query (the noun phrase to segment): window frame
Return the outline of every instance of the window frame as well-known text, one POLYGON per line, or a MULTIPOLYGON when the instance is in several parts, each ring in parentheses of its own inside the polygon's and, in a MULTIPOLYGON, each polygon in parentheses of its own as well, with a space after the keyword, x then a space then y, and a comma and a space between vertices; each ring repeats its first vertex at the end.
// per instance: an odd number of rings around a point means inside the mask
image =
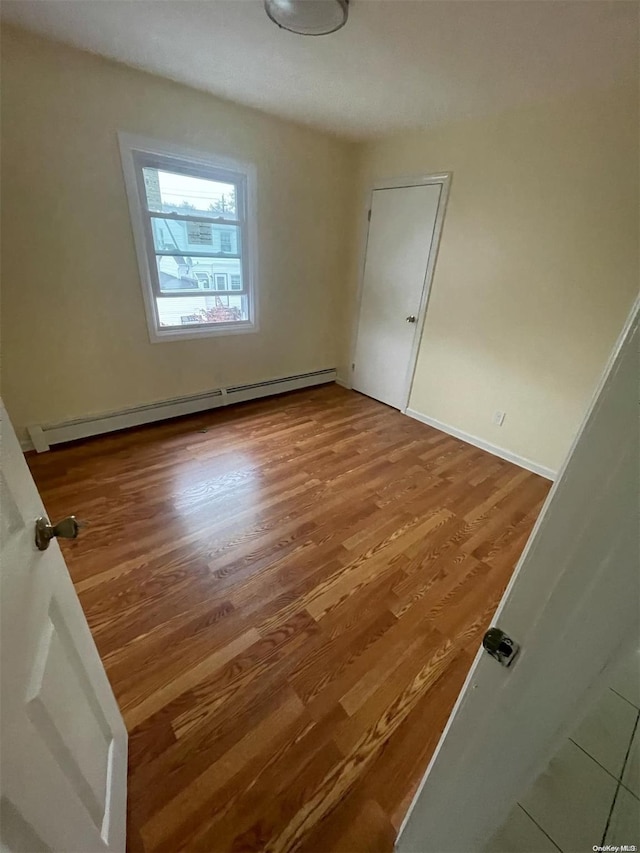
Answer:
POLYGON ((258 332, 257 269, 258 263, 256 209, 256 169, 254 164, 242 162, 162 141, 121 132, 118 136, 124 177, 149 335, 151 343, 258 332), (226 253, 189 251, 189 257, 232 258, 237 257, 241 260, 242 290, 232 292, 236 295, 246 296, 248 307, 248 321, 201 324, 197 329, 195 325, 160 327, 156 298, 188 298, 211 295, 217 292, 214 288, 197 293, 189 289, 167 293, 160 290, 156 259, 161 252, 156 251, 151 226, 152 218, 231 224, 239 227, 240 251, 238 255, 226 253), (142 170, 146 166, 236 184, 236 219, 172 213, 167 214, 148 210, 142 170))

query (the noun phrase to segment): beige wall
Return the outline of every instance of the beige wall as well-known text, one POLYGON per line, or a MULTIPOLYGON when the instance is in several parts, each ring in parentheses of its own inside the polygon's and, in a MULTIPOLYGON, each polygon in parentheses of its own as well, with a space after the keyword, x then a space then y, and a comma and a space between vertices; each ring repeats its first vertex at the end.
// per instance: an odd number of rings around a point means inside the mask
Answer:
POLYGON ((347 319, 341 305, 346 283, 347 224, 351 224, 353 145, 126 67, 4 27, 2 37, 2 312, 3 398, 21 438, 26 424, 56 421, 240 383, 336 366, 343 344, 347 319), (119 129, 255 162, 258 172, 260 331, 254 334, 155 344, 149 342, 116 135, 119 129))
POLYGON ((459 123, 428 131, 404 134, 366 145, 362 163, 361 191, 383 178, 453 171, 451 194, 410 403, 410 408, 554 470, 559 468, 638 288, 638 94, 635 86, 615 90, 512 111, 496 117, 459 123), (507 411, 503 427, 492 425, 494 410, 507 411))
POLYGON ((3 396, 20 435, 25 425, 97 413, 237 383, 336 366, 348 376, 349 332, 354 319, 360 249, 354 224, 367 187, 380 178, 453 171, 451 195, 410 404, 416 411, 554 470, 560 465, 638 286, 638 102, 633 86, 515 110, 503 114, 356 146, 4 26, 2 37, 2 314, 3 396), (116 137, 120 129, 256 162, 258 169, 260 277, 260 333, 214 339, 151 344, 148 338, 116 137), (491 423, 496 408, 507 412, 502 428, 491 423))

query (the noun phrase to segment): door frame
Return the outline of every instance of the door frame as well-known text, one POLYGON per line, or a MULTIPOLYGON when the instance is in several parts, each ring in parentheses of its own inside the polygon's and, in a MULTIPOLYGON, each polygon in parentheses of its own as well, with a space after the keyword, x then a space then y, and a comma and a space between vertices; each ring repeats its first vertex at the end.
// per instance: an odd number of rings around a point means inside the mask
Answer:
POLYGON ((360 317, 364 288, 364 278, 370 226, 369 212, 372 210, 374 190, 396 189, 439 184, 441 188, 429 255, 425 273, 409 359, 404 381, 403 402, 400 412, 406 414, 412 389, 420 344, 424 327, 448 201, 453 173, 449 171, 425 175, 390 178, 377 181, 366 190, 361 222, 360 257, 358 268, 358 286, 351 338, 350 356, 347 387, 351 388, 354 367, 360 317))

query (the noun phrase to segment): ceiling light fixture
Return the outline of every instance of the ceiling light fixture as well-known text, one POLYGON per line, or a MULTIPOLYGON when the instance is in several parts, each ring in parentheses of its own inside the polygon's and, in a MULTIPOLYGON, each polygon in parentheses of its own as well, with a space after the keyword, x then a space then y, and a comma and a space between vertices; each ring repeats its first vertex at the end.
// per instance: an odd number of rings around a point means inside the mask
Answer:
POLYGON ((269 18, 281 28, 300 35, 318 36, 333 33, 345 25, 348 18, 348 0, 264 0, 265 10, 269 18))

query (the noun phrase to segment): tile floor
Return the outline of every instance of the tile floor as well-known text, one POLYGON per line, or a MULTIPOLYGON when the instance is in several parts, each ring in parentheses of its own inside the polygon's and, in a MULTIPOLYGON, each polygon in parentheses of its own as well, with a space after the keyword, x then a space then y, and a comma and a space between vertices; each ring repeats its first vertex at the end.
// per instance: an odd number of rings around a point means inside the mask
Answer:
POLYGON ((529 791, 516 805, 501 828, 485 848, 485 853, 545 853, 553 851, 564 853, 587 853, 597 846, 609 845, 631 851, 640 849, 640 651, 629 656, 611 675, 607 688, 584 720, 567 740, 529 791))

